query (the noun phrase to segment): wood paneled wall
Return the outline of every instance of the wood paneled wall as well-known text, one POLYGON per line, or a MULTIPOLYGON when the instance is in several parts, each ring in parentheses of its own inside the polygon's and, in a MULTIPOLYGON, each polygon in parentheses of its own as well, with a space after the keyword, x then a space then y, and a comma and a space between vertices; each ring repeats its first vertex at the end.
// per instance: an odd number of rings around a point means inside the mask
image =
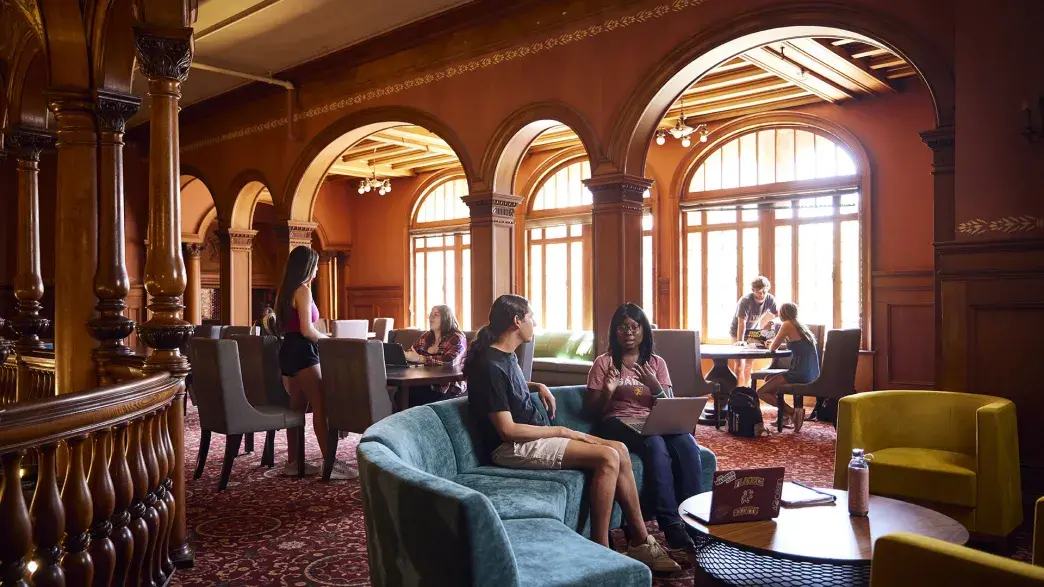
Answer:
POLYGON ((1040 424, 1044 411, 1044 385, 1037 367, 1041 364, 1040 339, 1044 324, 1044 239, 1002 240, 937 244, 937 278, 941 315, 940 344, 940 364, 947 366, 937 374, 940 389, 992 395, 1010 399, 1016 404, 1024 489, 1037 493, 1044 493, 1044 427, 1040 424))
POLYGON ((379 286, 375 287, 348 287, 349 319, 364 319, 371 320, 377 317, 389 317, 395 319, 395 328, 404 328, 409 326, 406 322, 404 291, 403 286, 379 286))
POLYGON ((876 350, 874 376, 876 389, 932 389, 935 385, 935 336, 933 286, 933 275, 931 271, 897 271, 893 272, 874 272, 872 276, 872 325, 873 345, 876 350))

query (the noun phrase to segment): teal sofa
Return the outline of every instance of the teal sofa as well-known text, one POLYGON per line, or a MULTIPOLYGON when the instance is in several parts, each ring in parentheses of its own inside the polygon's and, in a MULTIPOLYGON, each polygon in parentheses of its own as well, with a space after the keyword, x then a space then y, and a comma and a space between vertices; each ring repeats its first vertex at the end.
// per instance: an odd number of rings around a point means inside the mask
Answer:
MULTIPOLYGON (((381 420, 366 430, 357 449, 372 583, 378 587, 395 585, 602 586, 651 585, 651 573, 645 565, 588 540, 589 528, 585 475, 578 471, 547 471, 515 470, 493 466, 479 447, 478 432, 468 410, 467 397, 412 408, 381 420)), ((595 422, 582 417, 583 387, 552 388, 558 406, 555 423, 588 433, 595 422)), ((709 488, 716 463, 714 453, 701 446, 703 486, 709 488)), ((641 491, 643 477, 642 460, 633 456, 633 469, 641 491)), ((622 511, 615 505, 611 526, 620 527, 622 511)))

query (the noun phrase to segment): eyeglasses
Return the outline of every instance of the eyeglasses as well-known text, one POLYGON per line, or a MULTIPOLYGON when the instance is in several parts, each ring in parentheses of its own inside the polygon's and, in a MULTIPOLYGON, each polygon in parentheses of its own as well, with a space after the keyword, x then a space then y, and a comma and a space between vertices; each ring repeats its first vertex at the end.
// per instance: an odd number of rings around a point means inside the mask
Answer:
POLYGON ((622 333, 636 333, 641 331, 642 327, 639 325, 630 326, 626 324, 621 324, 616 328, 617 332, 622 333))

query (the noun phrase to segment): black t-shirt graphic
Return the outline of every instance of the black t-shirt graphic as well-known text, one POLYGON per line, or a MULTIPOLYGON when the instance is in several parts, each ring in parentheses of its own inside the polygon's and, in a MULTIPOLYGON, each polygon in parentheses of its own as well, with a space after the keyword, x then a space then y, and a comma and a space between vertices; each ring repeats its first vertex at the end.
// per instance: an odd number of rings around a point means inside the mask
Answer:
POLYGON ((505 411, 510 411, 514 423, 534 425, 546 425, 533 400, 514 353, 507 353, 489 346, 477 360, 467 379, 469 403, 473 417, 477 419, 485 451, 490 454, 502 443, 501 439, 488 414, 505 411))

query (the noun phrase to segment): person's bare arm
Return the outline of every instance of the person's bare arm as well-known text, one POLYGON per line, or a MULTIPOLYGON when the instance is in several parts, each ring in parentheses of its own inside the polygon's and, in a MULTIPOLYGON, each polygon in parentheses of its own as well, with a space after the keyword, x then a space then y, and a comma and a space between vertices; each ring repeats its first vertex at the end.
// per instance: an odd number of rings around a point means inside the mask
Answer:
POLYGON ((311 308, 312 304, 312 298, 310 290, 306 287, 302 286, 295 291, 294 297, 294 301, 298 315, 301 333, 304 337, 313 341, 317 341, 322 338, 327 338, 327 336, 315 329, 312 320, 311 308))
POLYGON ((559 437, 597 444, 592 437, 562 426, 538 426, 515 423, 509 411, 489 413, 489 417, 502 441, 507 442, 523 443, 543 438, 554 438, 559 437))
POLYGON ((780 346, 796 334, 796 329, 791 322, 784 322, 774 338, 769 344, 768 349, 770 352, 774 352, 780 346))

